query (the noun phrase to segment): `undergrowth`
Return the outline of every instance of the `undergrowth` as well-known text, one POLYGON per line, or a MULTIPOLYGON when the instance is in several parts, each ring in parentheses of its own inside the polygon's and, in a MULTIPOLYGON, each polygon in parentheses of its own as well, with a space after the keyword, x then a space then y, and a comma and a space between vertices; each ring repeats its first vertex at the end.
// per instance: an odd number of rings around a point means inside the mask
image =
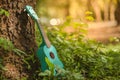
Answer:
POLYGON ((65 69, 63 72, 65 75, 61 78, 64 80, 116 80, 120 79, 120 61, 119 63, 120 57, 120 51, 118 48, 117 50, 115 49, 108 48, 107 46, 99 42, 97 42, 93 40, 89 40, 84 37, 85 36, 87 32, 86 27, 87 29, 87 24, 86 24, 82 22, 74 22, 69 16, 64 24, 57 26, 47 28, 48 35, 50 40, 52 43, 56 48, 58 52, 58 54, 63 63, 64 63, 65 69), (70 33, 66 33, 66 31, 64 31, 64 28, 69 26, 72 26, 77 31, 70 33))
MULTIPOLYGON (((65 75, 58 77, 51 76, 52 72, 48 70, 44 72, 41 72, 40 68, 33 73, 32 72, 33 76, 32 76, 34 80, 41 80, 39 79, 46 80, 59 80, 57 79, 64 80, 119 80, 120 78, 120 50, 118 49, 112 49, 107 47, 101 43, 91 40, 85 39, 84 35, 86 34, 86 24, 81 22, 79 23, 72 21, 69 17, 68 20, 63 24, 58 26, 50 27, 46 28, 48 36, 51 42, 56 48, 59 56, 64 65, 64 70, 61 70, 61 72, 65 75), (67 26, 72 26, 77 30, 74 32, 70 33, 66 33, 64 30, 65 27, 69 27, 67 26)), ((6 50, 12 50, 21 56, 24 55, 24 52, 15 48, 12 43, 7 40, 0 38, 0 47, 3 47, 5 51, 6 50)), ((36 59, 33 56, 35 55, 30 55, 28 58, 23 60, 24 63, 28 65, 28 69, 30 70, 32 66, 31 64, 30 66, 29 60, 32 60, 33 64, 34 63, 36 59)), ((40 45, 41 39, 40 35, 38 30, 36 30, 36 38, 38 45, 40 45)), ((27 78, 23 78, 20 80, 27 80, 27 78)), ((2 65, 1 63, 2 61, 0 58, 0 66, 2 65)), ((1 66, 3 67, 5 66, 1 66)))

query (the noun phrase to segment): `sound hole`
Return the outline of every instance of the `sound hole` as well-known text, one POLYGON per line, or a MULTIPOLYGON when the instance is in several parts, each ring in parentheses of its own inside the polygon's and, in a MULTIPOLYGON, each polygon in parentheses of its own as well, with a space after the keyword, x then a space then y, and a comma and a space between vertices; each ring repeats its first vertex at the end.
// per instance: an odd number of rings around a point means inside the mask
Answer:
POLYGON ((51 52, 50 51, 50 56, 53 60, 55 58, 54 54, 51 52))

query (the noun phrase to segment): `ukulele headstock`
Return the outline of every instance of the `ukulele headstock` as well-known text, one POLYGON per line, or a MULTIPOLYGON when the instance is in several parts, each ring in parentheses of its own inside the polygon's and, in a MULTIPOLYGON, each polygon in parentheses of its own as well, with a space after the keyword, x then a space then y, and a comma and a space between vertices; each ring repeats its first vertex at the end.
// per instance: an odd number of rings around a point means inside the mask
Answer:
POLYGON ((36 19, 37 21, 38 17, 36 13, 31 6, 27 5, 25 6, 25 10, 29 16, 30 15, 35 21, 36 19))

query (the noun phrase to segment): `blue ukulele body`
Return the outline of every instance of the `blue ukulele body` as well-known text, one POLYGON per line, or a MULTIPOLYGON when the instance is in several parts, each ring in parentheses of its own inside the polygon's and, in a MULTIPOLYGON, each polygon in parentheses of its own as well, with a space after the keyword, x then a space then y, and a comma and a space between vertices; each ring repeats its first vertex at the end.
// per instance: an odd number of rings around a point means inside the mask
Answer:
POLYGON ((46 35, 44 31, 42 26, 40 25, 40 21, 37 15, 33 9, 32 7, 27 5, 25 8, 27 12, 37 24, 37 26, 41 34, 42 38, 42 43, 38 49, 37 52, 37 56, 41 64, 41 68, 43 72, 46 70, 50 70, 51 66, 50 64, 52 64, 52 65, 54 69, 54 75, 58 74, 57 73, 57 71, 56 66, 60 68, 63 68, 63 64, 58 57, 57 52, 54 46, 52 45, 51 44, 46 35))
MULTIPOLYGON (((48 71, 50 67, 49 66, 47 62, 46 61, 45 57, 48 58, 49 61, 56 66, 61 67, 59 68, 63 68, 63 64, 62 63, 57 56, 57 52, 54 46, 52 44, 50 48, 49 47, 48 49, 46 45, 42 46, 44 45, 41 45, 37 52, 37 55, 40 61, 41 65, 42 72, 43 71, 44 71, 48 69, 48 71)), ((55 69, 55 71, 58 71, 56 69, 55 69)), ((55 72, 55 73, 56 73, 56 72, 55 72)))

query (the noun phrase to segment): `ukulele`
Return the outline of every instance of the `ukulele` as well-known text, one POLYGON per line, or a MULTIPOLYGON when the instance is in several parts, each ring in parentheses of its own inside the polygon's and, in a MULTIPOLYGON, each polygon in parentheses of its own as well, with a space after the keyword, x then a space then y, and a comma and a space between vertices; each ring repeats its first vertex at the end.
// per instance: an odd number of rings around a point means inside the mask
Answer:
POLYGON ((52 70, 55 72, 53 72, 55 76, 57 73, 57 71, 56 66, 62 69, 63 69, 63 64, 58 57, 57 52, 55 48, 50 42, 46 34, 43 29, 43 28, 40 24, 40 20, 36 13, 35 12, 32 7, 27 5, 26 7, 25 5, 25 9, 27 12, 32 18, 36 23, 42 37, 42 42, 40 46, 37 51, 37 56, 41 64, 41 69, 44 73, 45 70, 50 70, 51 67, 51 63, 54 69, 52 70))

